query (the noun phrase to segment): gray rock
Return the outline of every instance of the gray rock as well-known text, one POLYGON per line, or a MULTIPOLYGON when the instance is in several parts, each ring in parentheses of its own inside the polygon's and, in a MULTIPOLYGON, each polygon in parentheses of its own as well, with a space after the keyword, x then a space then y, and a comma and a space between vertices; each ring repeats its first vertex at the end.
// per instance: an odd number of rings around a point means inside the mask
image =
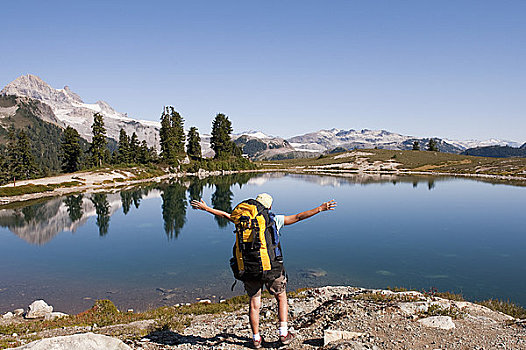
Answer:
POLYGON ((44 318, 46 320, 53 320, 58 318, 62 318, 67 316, 69 315, 64 313, 58 312, 52 312, 50 313, 45 315, 44 318))
POLYGON ((36 300, 30 305, 27 313, 25 317, 29 319, 45 317, 47 314, 51 314, 53 311, 53 307, 49 305, 43 300, 36 300))
POLYGON ((338 344, 330 348, 330 350, 380 350, 377 346, 373 345, 366 344, 361 342, 353 341, 346 341, 338 344))
POLYGON ((39 340, 14 349, 48 350, 125 350, 131 350, 131 348, 118 339, 102 335, 90 333, 83 334, 79 334, 67 336, 62 336, 39 340))
POLYGON ((450 316, 433 316, 418 320, 419 323, 425 326, 429 327, 442 329, 447 330, 455 328, 455 324, 450 316))
POLYGON ((335 330, 330 330, 326 329, 328 330, 324 330, 324 346, 328 345, 329 343, 334 342, 341 340, 349 340, 357 338, 363 335, 363 333, 347 331, 335 330))
POLYGON ((4 319, 9 319, 15 316, 14 315, 12 312, 8 312, 1 317, 4 319))
POLYGON ((401 311, 407 315, 412 315, 421 312, 427 312, 429 305, 427 302, 403 302, 396 305, 400 308, 401 311))
POLYGON ((15 316, 22 316, 24 313, 24 309, 20 308, 19 309, 15 309, 13 312, 15 316))
POLYGON ((291 308, 291 313, 292 317, 296 318, 306 313, 304 308, 300 307, 296 306, 298 307, 291 308))

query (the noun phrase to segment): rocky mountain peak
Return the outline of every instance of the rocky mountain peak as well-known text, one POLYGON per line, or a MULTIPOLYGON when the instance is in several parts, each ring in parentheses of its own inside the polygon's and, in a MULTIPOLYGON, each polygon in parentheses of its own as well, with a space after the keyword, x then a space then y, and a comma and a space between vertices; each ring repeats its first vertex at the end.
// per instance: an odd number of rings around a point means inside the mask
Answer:
POLYGON ((3 95, 14 95, 20 97, 25 97, 37 100, 49 106, 56 117, 63 125, 71 126, 77 130, 82 137, 89 141, 91 140, 91 125, 93 122, 93 114, 100 113, 103 115, 107 132, 107 136, 117 140, 119 135, 120 129, 124 129, 130 135, 134 132, 136 132, 140 140, 146 140, 149 146, 154 146, 158 148, 159 143, 158 138, 158 134, 160 126, 158 122, 138 120, 130 118, 124 113, 116 112, 106 101, 98 101, 95 103, 85 103, 80 96, 75 93, 67 85, 62 89, 55 89, 49 85, 37 76, 29 74, 19 77, 4 87, 0 93, 3 95))

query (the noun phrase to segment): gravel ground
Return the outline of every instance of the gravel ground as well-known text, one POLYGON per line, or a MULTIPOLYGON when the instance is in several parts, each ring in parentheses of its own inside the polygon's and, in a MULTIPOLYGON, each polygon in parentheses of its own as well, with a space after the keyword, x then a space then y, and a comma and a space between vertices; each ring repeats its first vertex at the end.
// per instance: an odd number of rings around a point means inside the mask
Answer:
MULTIPOLYGON (((435 297, 425 296, 417 292, 406 292, 394 293, 389 291, 371 290, 349 287, 322 287, 303 292, 301 296, 290 300, 291 325, 296 336, 292 344, 282 348, 297 349, 478 349, 526 349, 526 328, 518 321, 509 316, 469 302, 455 302, 435 297), (424 325, 421 321, 437 310, 446 315, 438 319, 452 321, 454 328, 448 329, 436 328, 424 325), (324 335, 328 330, 356 332, 353 338, 324 344, 324 335)), ((122 339, 134 349, 243 349, 251 347, 247 312, 248 307, 237 312, 228 314, 195 316, 190 325, 183 332, 165 331, 152 333, 142 339, 130 340, 122 339)), ((279 348, 276 317, 277 304, 274 300, 265 299, 261 311, 262 321, 261 332, 265 341, 264 348, 279 348)))

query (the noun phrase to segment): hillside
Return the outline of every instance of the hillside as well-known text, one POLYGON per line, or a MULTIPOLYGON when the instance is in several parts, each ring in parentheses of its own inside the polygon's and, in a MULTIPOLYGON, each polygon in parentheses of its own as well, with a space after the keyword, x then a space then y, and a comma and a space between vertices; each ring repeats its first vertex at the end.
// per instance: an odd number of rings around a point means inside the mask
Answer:
POLYGON ((405 173, 454 174, 470 176, 504 176, 526 179, 526 158, 510 158, 504 159, 458 155, 439 152, 368 149, 343 152, 317 157, 319 158, 260 162, 259 165, 267 169, 285 169, 300 172, 320 172, 336 174, 371 173, 380 173, 401 174, 405 173))
MULTIPOLYGON (((63 128, 61 123, 55 116, 50 107, 43 103, 29 98, 10 96, 0 96, 0 149, 4 153, 7 142, 7 136, 9 127, 13 126, 17 130, 23 129, 28 135, 31 141, 32 147, 31 151, 35 160, 37 166, 42 172, 42 176, 47 176, 61 171, 60 146, 63 135, 63 128)), ((81 147, 85 150, 89 149, 87 141, 81 139, 81 147)))
POLYGON ((518 148, 507 146, 492 146, 472 148, 466 150, 461 154, 468 155, 486 157, 504 158, 511 157, 526 157, 526 149, 525 144, 518 148))
POLYGON ((85 103, 79 95, 74 92, 67 86, 61 89, 55 89, 38 77, 30 74, 21 76, 8 84, 1 90, 0 95, 10 95, 29 98, 40 102, 47 105, 54 114, 61 126, 70 126, 76 129, 83 138, 90 141, 92 136, 91 129, 94 113, 99 113, 103 115, 108 137, 117 140, 119 136, 120 129, 124 129, 128 135, 132 135, 135 131, 140 140, 146 140, 149 146, 154 146, 159 150, 159 135, 160 123, 158 122, 141 120, 129 118, 126 113, 121 113, 114 110, 106 101, 98 101, 94 103, 85 103))

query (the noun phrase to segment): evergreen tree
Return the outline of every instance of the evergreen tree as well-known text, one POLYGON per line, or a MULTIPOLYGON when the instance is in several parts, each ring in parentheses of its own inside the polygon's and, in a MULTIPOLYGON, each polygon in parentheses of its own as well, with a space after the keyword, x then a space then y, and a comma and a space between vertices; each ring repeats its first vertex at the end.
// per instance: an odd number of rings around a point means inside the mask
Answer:
POLYGON ((92 126, 92 135, 93 133, 92 142, 90 145, 90 151, 92 164, 95 166, 101 167, 103 163, 108 155, 106 151, 107 140, 106 139, 106 130, 104 126, 103 116, 98 113, 94 113, 94 120, 92 126))
POLYGON ((38 171, 35 164, 33 156, 31 152, 31 145, 29 137, 23 130, 19 130, 17 134, 13 128, 9 132, 9 139, 8 150, 9 154, 10 176, 19 179, 28 179, 38 175, 38 171))
POLYGON ((149 149, 147 144, 145 140, 143 140, 140 146, 139 151, 138 162, 140 162, 142 164, 147 164, 151 162, 150 150, 149 149))
POLYGON ((413 143, 412 150, 418 150, 416 151, 420 150, 420 146, 418 141, 414 141, 413 143))
POLYGON ((431 138, 430 137, 427 148, 429 152, 430 151, 439 151, 437 141, 431 138))
POLYGON ((64 132, 64 136, 63 141, 61 145, 62 155, 62 168, 64 172, 74 172, 80 170, 81 163, 82 151, 79 141, 80 137, 78 132, 69 125, 64 132))
POLYGON ((185 152, 185 141, 184 124, 184 120, 179 113, 175 111, 176 110, 171 106, 171 120, 173 131, 174 143, 174 147, 175 153, 177 158, 184 158, 185 152))
POLYGON ((200 138, 197 127, 191 127, 189 130, 188 134, 188 138, 187 153, 190 158, 195 159, 200 159, 202 156, 202 154, 200 142, 200 138))
POLYGON ((176 160, 182 158, 185 152, 184 147, 185 136, 184 132, 183 119, 178 112, 175 111, 174 107, 170 106, 164 108, 161 118, 160 140, 161 148, 161 157, 163 161, 169 164, 174 164, 176 160))
POLYGON ((127 134, 124 129, 121 129, 119 134, 119 138, 117 154, 117 163, 129 163, 130 161, 130 147, 129 138, 127 134))
POLYGON ((220 113, 216 115, 216 116, 212 124, 211 141, 211 146, 215 153, 214 158, 218 159, 222 159, 227 158, 232 154, 233 148, 233 143, 230 136, 233 130, 231 123, 228 118, 228 117, 220 113))
POLYGON ((136 163, 138 162, 139 154, 139 142, 137 134, 134 132, 130 140, 129 151, 130 149, 130 158, 131 162, 136 163))

